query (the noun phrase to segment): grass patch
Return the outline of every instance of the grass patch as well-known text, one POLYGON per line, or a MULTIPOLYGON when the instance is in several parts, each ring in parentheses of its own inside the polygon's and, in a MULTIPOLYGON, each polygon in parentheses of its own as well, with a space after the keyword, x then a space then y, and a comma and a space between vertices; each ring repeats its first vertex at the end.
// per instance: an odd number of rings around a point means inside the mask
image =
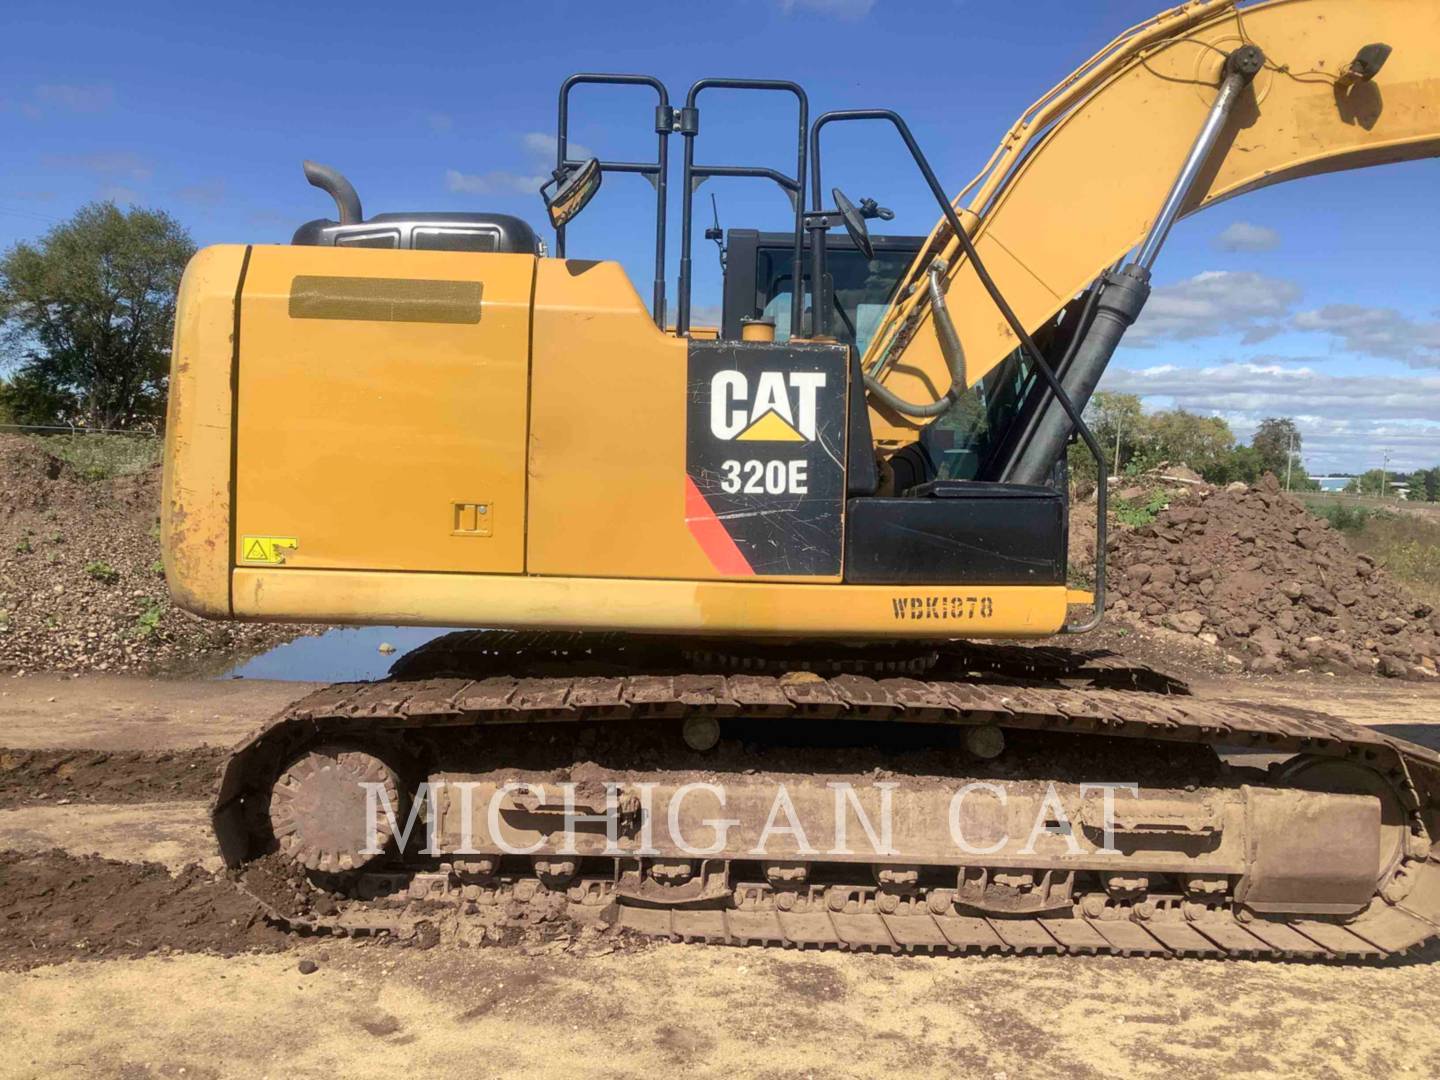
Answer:
POLYGON ((162 439, 149 435, 89 434, 32 436, 47 452, 69 464, 85 479, 97 481, 146 471, 160 462, 163 449, 162 439))
POLYGON ((1403 582, 1418 598, 1440 609, 1440 523, 1415 516, 1357 506, 1310 504, 1312 512, 1326 520, 1343 535, 1349 546, 1376 559, 1391 576, 1403 582))
POLYGON ((101 561, 95 561, 87 564, 84 569, 86 574, 93 579, 106 584, 112 584, 119 580, 119 573, 116 569, 101 561))
POLYGON ((1133 528, 1149 524, 1155 520, 1159 513, 1169 502, 1169 496, 1163 491, 1156 491, 1149 494, 1143 501, 1139 499, 1133 500, 1115 499, 1112 504, 1114 516, 1119 523, 1133 528))
POLYGON ((165 611, 164 606, 157 601, 151 600, 145 610, 137 616, 135 624, 135 634, 140 637, 148 637, 156 633, 165 611))
POLYGON ((1325 520, 1338 531, 1349 534, 1360 534, 1371 520, 1392 519, 1397 516, 1387 511, 1377 510, 1360 505, 1349 505, 1342 503, 1325 503, 1306 501, 1307 508, 1315 515, 1325 520))

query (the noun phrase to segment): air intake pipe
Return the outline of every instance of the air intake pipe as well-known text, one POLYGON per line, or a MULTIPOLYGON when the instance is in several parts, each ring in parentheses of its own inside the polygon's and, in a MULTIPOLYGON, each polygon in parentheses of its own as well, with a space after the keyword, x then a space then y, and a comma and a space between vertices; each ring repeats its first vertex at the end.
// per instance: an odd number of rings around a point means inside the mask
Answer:
POLYGON ((328 193, 336 204, 339 223, 343 225, 361 224, 364 220, 359 196, 349 181, 336 169, 307 159, 303 164, 304 175, 310 184, 328 193))

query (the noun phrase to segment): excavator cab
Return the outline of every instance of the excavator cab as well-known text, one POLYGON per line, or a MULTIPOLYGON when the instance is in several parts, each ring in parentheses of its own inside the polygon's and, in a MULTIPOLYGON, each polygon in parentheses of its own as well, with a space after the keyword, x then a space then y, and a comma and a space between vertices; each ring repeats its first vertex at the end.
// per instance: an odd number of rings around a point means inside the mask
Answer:
POLYGON ((944 468, 953 448, 942 424, 905 447, 877 443, 872 380, 859 363, 926 244, 919 236, 870 236, 867 222, 893 216, 870 199, 822 198, 818 132, 839 113, 810 124, 807 97, 796 83, 702 78, 675 109, 662 83, 645 76, 578 75, 562 88, 555 169, 541 193, 556 227, 552 258, 529 225, 511 215, 463 212, 364 214, 355 188, 335 170, 307 161, 305 177, 334 199, 338 217, 303 224, 290 245, 206 249, 188 272, 178 320, 167 525, 171 589, 182 604, 205 615, 471 625, 557 626, 688 634, 895 636, 1037 636, 1058 631, 1077 596, 1067 587, 1067 496, 1062 484, 980 484, 944 468), (704 181, 753 178, 777 185, 795 213, 791 232, 730 231, 719 328, 691 327, 693 196, 704 181), (643 176, 655 185, 656 274, 648 306, 618 263, 566 257, 566 227, 614 174, 643 176), (784 94, 797 104, 794 171, 697 159, 701 100, 714 91, 784 94), (645 161, 568 158, 569 93, 593 83, 649 86, 656 92, 656 157, 645 161), (670 141, 683 138, 680 264, 673 321, 668 317, 665 264, 670 141), (756 608, 762 589, 779 604, 756 608))
MULTIPOLYGON (((791 233, 735 228, 726 233, 721 338, 740 341, 747 321, 760 321, 775 327, 775 341, 789 339, 794 274, 800 273, 802 296, 813 295, 805 259, 797 271, 793 258, 791 233)), ((832 280, 833 335, 864 354, 906 273, 925 243, 924 236, 871 236, 872 256, 867 258, 847 235, 827 237, 828 267, 832 280)), ((801 323, 808 328, 814 320, 808 304, 801 323)))

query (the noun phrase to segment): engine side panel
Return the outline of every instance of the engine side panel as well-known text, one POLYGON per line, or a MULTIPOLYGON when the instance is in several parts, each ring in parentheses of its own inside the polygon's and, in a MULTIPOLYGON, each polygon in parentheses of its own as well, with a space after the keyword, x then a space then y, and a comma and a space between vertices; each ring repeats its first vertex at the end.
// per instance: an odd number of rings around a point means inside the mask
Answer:
POLYGON ((171 592, 186 609, 213 616, 344 623, 614 629, 690 634, 834 636, 860 638, 1036 637, 1055 632, 1073 599, 1061 583, 974 586, 964 560, 951 565, 952 582, 845 585, 839 580, 844 406, 842 367, 825 346, 807 346, 799 380, 790 348, 764 347, 698 368, 691 353, 731 349, 687 343, 656 330, 619 265, 540 260, 530 348, 532 259, 526 256, 312 248, 211 248, 197 256, 184 285, 172 377, 164 542, 171 592), (733 574, 697 536, 708 532, 686 500, 709 455, 719 461, 719 503, 726 460, 754 458, 806 465, 807 500, 766 491, 711 511, 708 533, 748 552, 752 574, 733 574), (807 560, 763 565, 760 555, 777 539, 751 527, 750 512, 796 517, 807 560), (698 371, 706 395, 720 373, 746 375, 725 384, 720 418, 691 392, 698 371), (709 447, 691 462, 686 448, 693 433, 709 447))
POLYGON ((529 322, 535 258, 523 255, 259 246, 253 248, 240 303, 236 414, 236 566, 523 574, 529 322))

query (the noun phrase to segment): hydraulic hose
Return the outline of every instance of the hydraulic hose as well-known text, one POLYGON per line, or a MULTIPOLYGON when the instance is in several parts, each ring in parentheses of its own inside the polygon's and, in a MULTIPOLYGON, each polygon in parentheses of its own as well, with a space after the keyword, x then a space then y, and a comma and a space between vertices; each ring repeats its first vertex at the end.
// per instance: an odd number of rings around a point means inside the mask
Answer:
POLYGON ((955 327, 946 305, 940 281, 948 266, 944 259, 936 258, 928 269, 928 285, 937 337, 951 376, 951 385, 941 397, 934 402, 919 404, 901 398, 868 373, 864 375, 865 386, 870 393, 896 412, 915 418, 926 418, 938 416, 949 410, 966 388, 963 350, 955 327))

